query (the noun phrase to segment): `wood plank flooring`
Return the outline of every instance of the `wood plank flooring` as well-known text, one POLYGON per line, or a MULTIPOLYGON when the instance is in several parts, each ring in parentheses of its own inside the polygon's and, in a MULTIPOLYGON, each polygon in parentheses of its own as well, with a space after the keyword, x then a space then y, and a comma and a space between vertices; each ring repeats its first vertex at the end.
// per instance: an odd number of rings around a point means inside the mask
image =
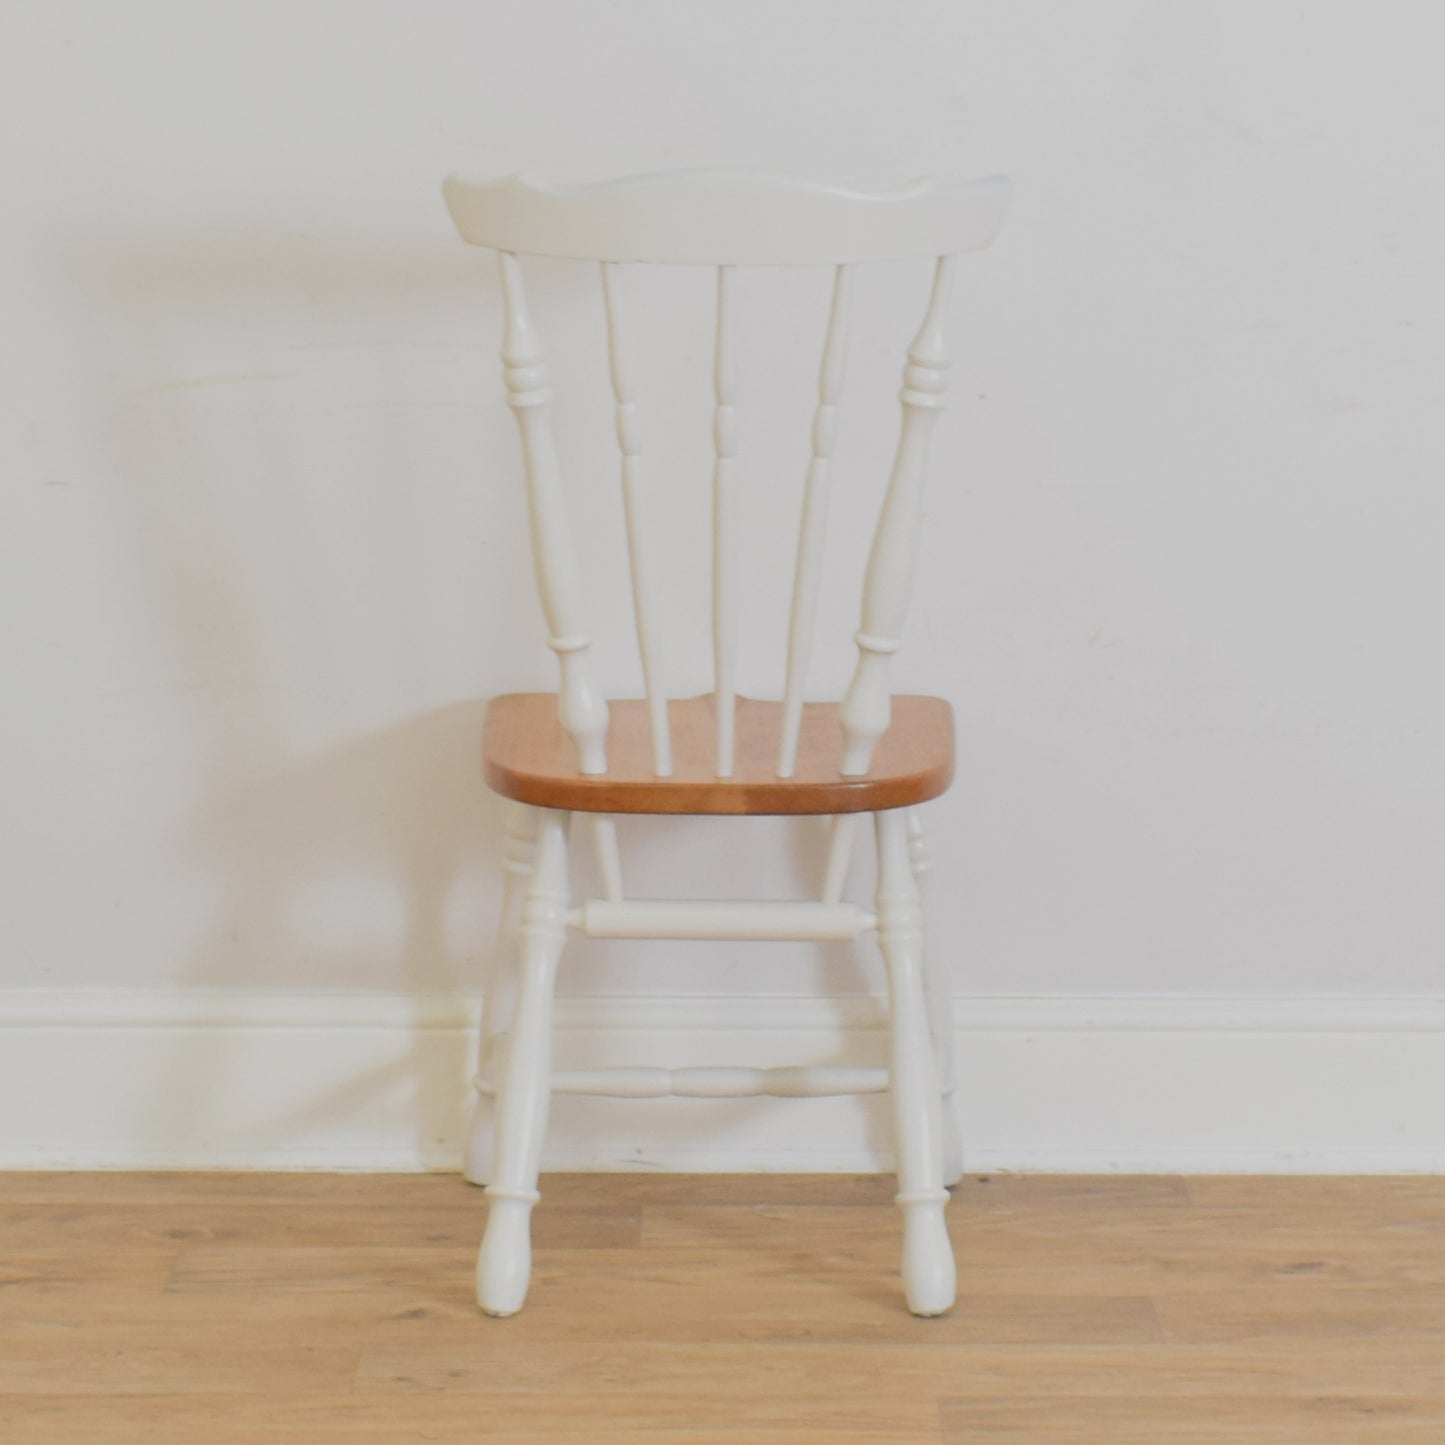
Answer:
POLYGON ((472 1265, 482 1223, 482 1194, 451 1175, 0 1174, 0 1440, 6 1445, 240 1445, 489 1441, 688 1442, 771 1445, 1034 1442, 1445 1442, 1445 1179, 1000 1176, 964 1180, 949 1211, 961 1272, 960 1305, 941 1321, 907 1316, 895 1274, 900 1232, 887 1177, 571 1175, 543 1179, 532 1295, 522 1316, 485 1320, 472 1305, 472 1265))

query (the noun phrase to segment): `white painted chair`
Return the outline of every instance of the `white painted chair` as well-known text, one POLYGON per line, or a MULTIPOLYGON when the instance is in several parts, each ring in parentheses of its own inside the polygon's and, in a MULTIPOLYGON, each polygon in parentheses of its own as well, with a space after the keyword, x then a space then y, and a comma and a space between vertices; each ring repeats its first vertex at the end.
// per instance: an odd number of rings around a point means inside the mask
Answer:
POLYGON ((956 255, 988 246, 1006 211, 1009 184, 1000 177, 964 184, 921 182, 875 196, 743 173, 681 172, 568 189, 522 179, 446 180, 445 198, 463 240, 498 251, 507 316, 502 358, 525 457, 536 577, 561 680, 558 693, 501 696, 490 706, 483 749, 488 783, 511 800, 503 916, 484 1007, 476 1118, 466 1176, 487 1186, 489 1214, 477 1268, 477 1301, 492 1316, 520 1310, 530 1279, 530 1223, 550 1093, 713 1097, 891 1092, 903 1228, 903 1280, 910 1310, 936 1316, 953 1304, 957 1280, 943 1212, 962 1165, 952 1109, 952 1036, 947 972, 923 958, 919 876, 925 866, 923 832, 909 808, 945 790, 953 768, 951 710, 938 698, 889 697, 889 659, 900 643, 916 558, 926 454, 948 381, 943 327, 956 255), (839 940, 876 930, 890 983, 891 1043, 889 1068, 643 1068, 552 1073, 550 1039, 554 977, 569 927, 593 938, 839 940), (671 701, 661 694, 639 457, 643 444, 614 272, 626 262, 716 266, 713 642, 715 691, 710 698, 671 701), (735 463, 734 267, 753 265, 827 265, 835 268, 798 548, 781 702, 755 702, 736 695, 738 551, 735 463), (593 676, 590 628, 551 425, 552 377, 523 292, 522 253, 601 263, 644 700, 607 703, 593 676), (864 579, 856 672, 840 704, 804 702, 820 577, 829 466, 842 383, 852 270, 859 263, 936 257, 932 294, 903 371, 901 436, 864 579), (625 898, 612 813, 832 815, 826 872, 816 901, 662 901, 625 898), (568 887, 568 823, 571 812, 589 813, 606 896, 574 906, 568 887), (841 899, 859 817, 872 813, 879 861, 873 910, 841 899))

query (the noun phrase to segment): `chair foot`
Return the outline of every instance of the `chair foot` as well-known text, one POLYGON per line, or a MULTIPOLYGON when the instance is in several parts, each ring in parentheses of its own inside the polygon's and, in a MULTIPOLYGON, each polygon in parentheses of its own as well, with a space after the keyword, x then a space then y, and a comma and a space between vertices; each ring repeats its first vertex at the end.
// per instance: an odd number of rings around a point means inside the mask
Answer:
POLYGON ((530 1218, 534 1200, 493 1197, 490 1202, 487 1224, 476 1267, 476 1295, 479 1308, 492 1317, 507 1317, 518 1313, 526 1300, 531 1274, 530 1218))
POLYGON ((908 1308, 915 1316, 928 1317, 942 1315, 953 1306, 956 1296, 956 1267, 945 1223, 944 1210, 947 1197, 946 1192, 941 1199, 918 1200, 900 1199, 904 1214, 903 1277, 908 1308))

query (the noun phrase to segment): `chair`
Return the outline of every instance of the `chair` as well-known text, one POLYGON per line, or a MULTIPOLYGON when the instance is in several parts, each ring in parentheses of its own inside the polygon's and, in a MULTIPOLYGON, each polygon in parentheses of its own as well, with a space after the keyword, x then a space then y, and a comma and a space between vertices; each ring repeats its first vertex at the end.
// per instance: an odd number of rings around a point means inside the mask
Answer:
POLYGON ((558 693, 502 695, 490 704, 483 743, 485 780, 510 801, 502 924, 484 1002, 476 1117, 466 1175, 487 1186, 488 1218, 477 1266, 477 1302, 488 1315, 508 1316, 522 1308, 530 1278, 530 1223, 550 1094, 734 1096, 891 1092, 903 1233, 903 1280, 909 1309, 927 1317, 948 1310, 957 1282, 943 1211, 962 1166, 952 1108, 952 1036, 947 973, 923 958, 920 889, 924 839, 912 807, 944 792, 953 772, 952 717, 946 701, 889 694, 889 660, 900 644, 917 549, 926 454, 948 382, 943 323, 957 254, 987 247, 1007 208, 1009 183, 997 177, 965 184, 922 182, 876 196, 744 173, 691 171, 564 189, 513 176, 495 180, 447 179, 444 196, 462 239, 498 252, 507 317, 501 360, 525 458, 534 560, 541 602, 560 673, 558 693), (593 939, 843 940, 876 930, 888 977, 891 1018, 889 1068, 677 1068, 552 1073, 549 1043, 554 979, 569 928, 593 939), (660 690, 652 573, 644 544, 641 427, 616 276, 619 263, 699 264, 716 268, 712 588, 713 694, 670 700, 660 690), (835 268, 798 543, 781 701, 752 701, 736 693, 739 563, 735 402, 734 267, 819 264, 835 268), (645 697, 608 703, 594 678, 590 630, 551 423, 551 372, 524 293, 522 254, 600 262, 636 625, 645 697), (853 268, 862 263, 927 257, 936 260, 930 299, 903 371, 901 435, 864 577, 856 670, 841 702, 805 702, 853 268), (613 813, 832 816, 826 873, 816 901, 640 901, 623 896, 613 813), (605 896, 573 905, 568 886, 568 821, 571 813, 589 814, 605 896), (879 866, 872 910, 841 898, 860 814, 872 814, 879 866))

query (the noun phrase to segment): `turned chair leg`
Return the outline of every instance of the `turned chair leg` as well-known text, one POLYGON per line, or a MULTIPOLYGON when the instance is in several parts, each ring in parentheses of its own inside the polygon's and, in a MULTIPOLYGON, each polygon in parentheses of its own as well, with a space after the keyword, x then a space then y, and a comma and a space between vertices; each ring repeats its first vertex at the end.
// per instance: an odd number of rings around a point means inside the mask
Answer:
POLYGON ((875 814, 879 868, 877 902, 879 940, 888 974, 891 1008, 890 1076, 899 1190, 896 1196, 904 1221, 903 1275, 908 1307, 915 1315, 940 1315, 952 1306, 956 1292, 956 1271, 943 1215, 949 1196, 944 1184, 944 1148, 941 1087, 935 1064, 926 994, 920 897, 910 860, 906 817, 900 809, 875 814))
MULTIPOLYGON (((531 873, 538 810, 524 804, 510 803, 507 810, 502 862, 503 893, 497 934, 484 979, 478 1049, 477 1080, 494 1080, 512 1027, 517 986, 517 949, 523 897, 531 873)), ((475 1098, 463 1174, 468 1182, 483 1186, 490 1181, 493 1162, 495 1105, 492 1093, 479 1091, 475 1098)))
POLYGON ((566 812, 542 812, 534 866, 523 904, 520 938, 519 987, 514 1020, 497 1075, 495 1157, 487 1188, 488 1218, 476 1270, 477 1301, 483 1312, 501 1317, 517 1313, 525 1300, 531 1273, 530 1216, 538 1197, 536 1185, 550 1099, 552 1011, 556 972, 566 935, 566 911, 568 906, 566 812))
MULTIPOLYGON (((952 980, 945 952, 935 947, 925 948, 924 983, 936 1069, 940 1084, 944 1159, 944 1184, 950 1187, 958 1183, 963 1173, 962 1140, 956 1101, 957 1068, 953 1017, 952 980)), ((926 906, 928 879, 931 867, 926 835, 917 809, 908 809, 907 820, 910 860, 922 903, 926 906)))

